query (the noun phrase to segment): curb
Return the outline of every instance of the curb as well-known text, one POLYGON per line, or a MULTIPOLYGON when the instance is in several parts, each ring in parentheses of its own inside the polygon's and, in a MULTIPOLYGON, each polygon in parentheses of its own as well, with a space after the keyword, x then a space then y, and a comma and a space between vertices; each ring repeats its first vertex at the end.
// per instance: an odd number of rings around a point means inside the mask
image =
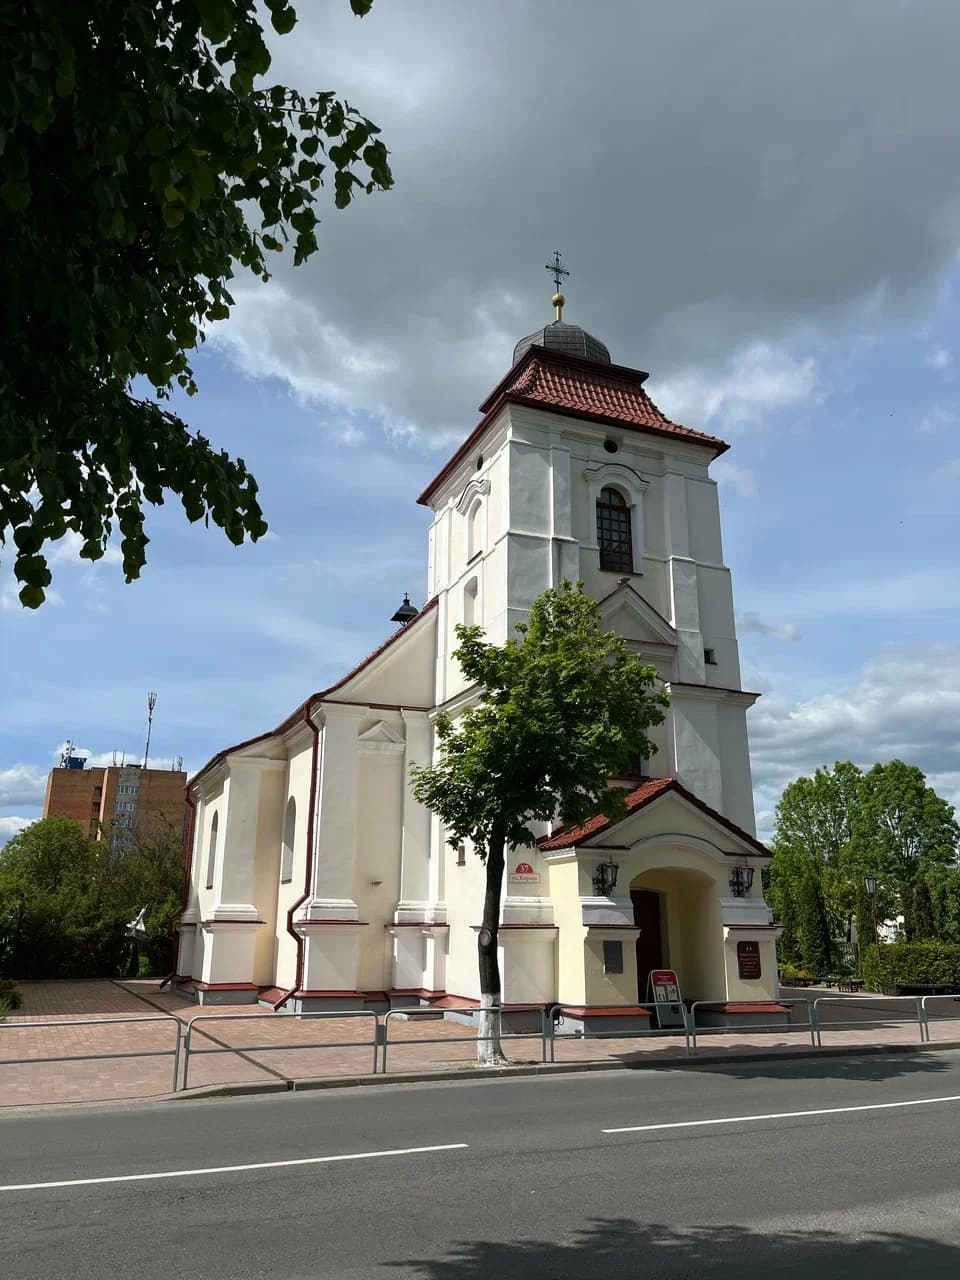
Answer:
POLYGON ((683 1069, 688 1070, 719 1065, 879 1056, 910 1056, 928 1052, 960 1049, 960 1041, 909 1045, 832 1046, 799 1050, 771 1050, 725 1056, 716 1054, 637 1063, 606 1061, 579 1063, 537 1063, 503 1067, 478 1068, 474 1067, 430 1072, 365 1075, 347 1078, 327 1077, 201 1086, 149 1099, 164 1102, 222 1097, 239 1097, 259 1094, 290 1093, 401 1084, 440 1083, 448 1081, 480 1081, 535 1076, 581 1074, 586 1072, 635 1070, 646 1071, 683 1069))

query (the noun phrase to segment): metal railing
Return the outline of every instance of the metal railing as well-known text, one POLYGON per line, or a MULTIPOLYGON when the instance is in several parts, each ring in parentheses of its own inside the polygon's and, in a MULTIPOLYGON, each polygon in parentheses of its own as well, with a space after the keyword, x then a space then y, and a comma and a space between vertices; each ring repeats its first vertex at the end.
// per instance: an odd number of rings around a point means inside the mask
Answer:
MULTIPOLYGON (((669 1039, 673 1035, 683 1035, 685 1056, 691 1056, 691 1044, 692 1028, 689 1011, 685 1005, 677 1001, 659 1002, 644 1001, 644 1008, 676 1008, 679 1003, 682 1011, 682 1027, 675 1032, 665 1027, 649 1027, 630 1031, 622 1029, 607 1031, 585 1030, 572 1033, 557 1033, 556 1024, 548 1009, 544 1010, 544 1028, 545 1045, 543 1061, 556 1062, 555 1047, 557 1040, 576 1041, 615 1039, 654 1038, 669 1039)), ((589 1007, 553 1005, 561 1016, 576 1009, 577 1016, 591 1016, 589 1007)), ((593 1016, 604 1016, 599 1012, 593 1016)))
MULTIPOLYGON (((183 1089, 188 1087, 189 1071, 191 1056, 230 1053, 236 1053, 248 1058, 258 1054, 282 1051, 313 1049, 360 1048, 373 1049, 373 1074, 377 1073, 379 1047, 381 1043, 379 1014, 371 1010, 304 1012, 284 1015, 282 1021, 289 1019, 308 1021, 331 1019, 359 1018, 374 1021, 372 1039, 347 1041, 315 1041, 311 1042, 229 1045, 218 1042, 215 1048, 195 1048, 192 1041, 194 1029, 201 1022, 213 1022, 220 1024, 231 1021, 250 1023, 268 1020, 277 1023, 276 1013, 252 1014, 201 1014, 194 1017, 189 1024, 185 1039, 183 1089)), ((201 1029, 197 1033, 209 1039, 216 1039, 201 1029)))
POLYGON ((88 1053, 45 1057, 11 1058, 0 1059, 0 1065, 11 1065, 62 1062, 97 1061, 114 1059, 174 1056, 172 1091, 177 1091, 182 1037, 182 1025, 179 1019, 171 1015, 145 1016, 147 1017, 84 1019, 65 1021, 31 1021, 24 1019, 0 1021, 0 1032, 46 1028, 88 1027, 102 1025, 114 1026, 135 1024, 166 1023, 173 1024, 176 1033, 174 1047, 170 1049, 141 1049, 103 1053, 88 1053))
POLYGON ((383 1018, 380 1040, 383 1050, 381 1071, 386 1074, 388 1049, 390 1043, 396 1047, 427 1044, 482 1043, 489 1041, 504 1041, 537 1039, 541 1040, 541 1062, 546 1062, 545 1010, 539 1005, 511 1005, 505 1009, 490 1010, 496 1015, 495 1031, 486 1037, 479 1034, 462 1036, 397 1037, 391 1042, 389 1038, 389 1026, 391 1019, 395 1021, 432 1015, 442 1017, 448 1013, 479 1015, 484 1011, 478 1006, 437 1009, 414 1006, 389 1010, 383 1018), (540 1029, 528 1032, 502 1032, 502 1015, 534 1011, 540 1020, 540 1029))
MULTIPOLYGON (((925 1038, 928 1043, 931 1039, 929 1026, 930 1016, 928 1001, 949 1001, 956 1005, 960 1005, 960 994, 943 994, 941 995, 929 995, 921 997, 922 1030, 926 1033, 925 1038)), ((946 1021, 960 1019, 960 1008, 953 1012, 939 1015, 933 1014, 933 1021, 946 1021)))
POLYGON ((812 1047, 818 1047, 815 1003, 805 998, 746 1001, 695 1001, 689 1006, 688 1015, 691 1029, 692 1051, 696 1055, 698 1035, 741 1033, 794 1030, 809 1031, 812 1047), (794 1007, 806 1009, 806 1021, 796 1023, 791 1020, 772 1023, 747 1023, 739 1025, 707 1026, 696 1027, 696 1014, 699 1009, 718 1009, 739 1004, 773 1009, 786 1007, 788 1011, 794 1007))
POLYGON ((921 1044, 928 1040, 925 1012, 922 1001, 930 997, 911 996, 897 997, 877 996, 858 1002, 857 996, 817 997, 813 1003, 813 1017, 816 1034, 816 1047, 822 1047, 822 1030, 873 1025, 895 1025, 910 1021, 910 1013, 916 1018, 921 1044), (820 1016, 820 1007, 830 1005, 850 1010, 856 1008, 861 1010, 868 1016, 851 1019, 830 1019, 824 1024, 820 1016), (904 1005, 906 1017, 887 1016, 892 1012, 886 1007, 892 1004, 904 1005))
POLYGON ((742 1025, 697 1026, 697 1013, 731 1004, 727 1001, 698 1001, 682 1006, 683 1026, 665 1028, 561 1031, 563 1016, 602 1016, 602 1007, 518 1005, 500 1009, 492 1033, 480 1036, 478 1028, 465 1028, 466 1035, 403 1036, 390 1034, 401 1018, 443 1018, 447 1014, 479 1016, 481 1009, 476 1005, 440 1009, 424 1006, 390 1010, 382 1016, 371 1009, 291 1013, 278 1022, 276 1013, 248 1014, 197 1014, 184 1030, 181 1020, 170 1014, 140 1017, 31 1021, 19 1018, 0 1023, 0 1032, 171 1024, 175 1032, 172 1048, 142 1048, 96 1053, 0 1058, 0 1066, 158 1057, 173 1057, 172 1091, 188 1090, 191 1058, 215 1054, 236 1054, 249 1060, 259 1071, 271 1071, 256 1058, 273 1052, 354 1048, 372 1051, 372 1075, 387 1074, 389 1049, 427 1045, 540 1040, 540 1062, 556 1064, 556 1043, 583 1040, 683 1039, 685 1057, 697 1056, 700 1036, 796 1031, 809 1033, 812 1048, 823 1049, 823 1034, 835 1029, 913 1024, 915 1019, 921 1044, 930 1042, 930 1022, 960 1020, 960 994, 863 998, 844 996, 738 1002, 768 1009, 787 1007, 788 1021, 747 1023, 742 1025), (363 1019, 373 1024, 369 1038, 331 1041, 313 1037, 299 1042, 290 1040, 281 1029, 288 1017, 301 1024, 332 1019, 363 1019), (228 1044, 200 1024, 222 1025, 236 1021, 249 1024, 271 1021, 281 1039, 263 1043, 228 1044), (503 1018, 515 1013, 535 1014, 537 1025, 529 1031, 503 1031, 503 1018), (854 1018, 822 1017, 828 1007, 859 1014, 854 1018), (793 1020, 796 1010, 804 1010, 802 1021, 793 1020), (211 1043, 197 1046, 199 1037, 211 1043))

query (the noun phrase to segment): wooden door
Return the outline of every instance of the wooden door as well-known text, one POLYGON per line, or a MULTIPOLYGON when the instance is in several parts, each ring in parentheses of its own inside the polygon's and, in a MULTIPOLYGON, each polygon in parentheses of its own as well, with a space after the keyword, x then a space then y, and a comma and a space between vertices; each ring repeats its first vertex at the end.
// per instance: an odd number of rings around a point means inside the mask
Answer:
POLYGON ((657 892, 639 889, 631 891, 635 925, 641 930, 636 942, 638 998, 641 1003, 647 999, 649 971, 665 967, 662 944, 661 897, 657 892))

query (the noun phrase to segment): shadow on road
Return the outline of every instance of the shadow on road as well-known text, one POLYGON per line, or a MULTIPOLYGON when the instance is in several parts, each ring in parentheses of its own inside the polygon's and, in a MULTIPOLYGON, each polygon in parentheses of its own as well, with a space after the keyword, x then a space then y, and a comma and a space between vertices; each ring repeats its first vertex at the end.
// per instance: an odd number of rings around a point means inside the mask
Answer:
POLYGON ((960 1273, 960 1248, 923 1237, 891 1232, 859 1234, 854 1238, 825 1231, 798 1231, 773 1235, 735 1225, 680 1228, 616 1219, 593 1221, 589 1227, 562 1241, 529 1239, 512 1243, 480 1241, 455 1244, 443 1258, 390 1263, 386 1267, 403 1268, 406 1274, 430 1280, 580 1280, 658 1280, 662 1277, 716 1277, 743 1280, 768 1280, 769 1276, 829 1280, 868 1276, 873 1280, 903 1280, 904 1275, 928 1278, 955 1277, 960 1273))
POLYGON ((942 1054, 908 1053, 884 1055, 791 1058, 749 1062, 732 1057, 728 1062, 696 1064, 696 1060, 684 1070, 714 1074, 727 1074, 742 1078, 849 1080, 867 1082, 881 1082, 898 1078, 926 1076, 950 1071, 954 1062, 942 1054))

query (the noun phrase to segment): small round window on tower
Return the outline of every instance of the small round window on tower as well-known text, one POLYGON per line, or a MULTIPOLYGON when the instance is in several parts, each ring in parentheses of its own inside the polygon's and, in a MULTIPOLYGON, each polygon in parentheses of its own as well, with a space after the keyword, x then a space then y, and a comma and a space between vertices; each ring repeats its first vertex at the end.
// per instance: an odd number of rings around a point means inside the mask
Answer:
POLYGON ((612 454, 618 452, 619 446, 615 440, 609 438, 604 441, 603 447, 605 451, 612 454))
POLYGON ((484 460, 483 455, 481 454, 477 456, 476 464, 476 468, 478 471, 482 468, 484 460))

